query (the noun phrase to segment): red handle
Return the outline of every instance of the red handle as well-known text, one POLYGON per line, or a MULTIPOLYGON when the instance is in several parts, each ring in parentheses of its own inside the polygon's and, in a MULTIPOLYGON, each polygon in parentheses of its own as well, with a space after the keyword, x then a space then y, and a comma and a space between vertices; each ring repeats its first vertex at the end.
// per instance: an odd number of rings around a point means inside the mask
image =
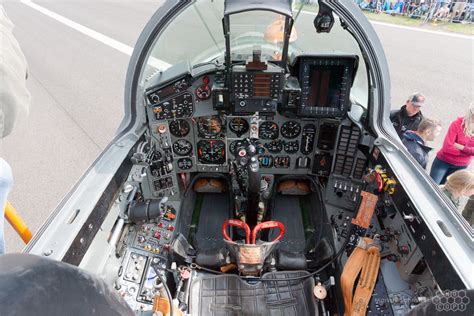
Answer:
POLYGON ((284 235, 285 233, 285 227, 282 222, 274 221, 267 221, 259 224, 255 226, 252 232, 252 244, 256 244, 256 238, 258 231, 264 229, 279 228, 280 230, 280 234, 276 237, 274 241, 280 240, 284 235))
POLYGON ((246 234, 246 243, 249 244, 250 234, 250 229, 248 225, 244 222, 240 220, 237 220, 231 219, 225 221, 222 227, 222 233, 225 239, 229 241, 233 240, 228 236, 227 231, 227 227, 230 226, 238 227, 244 229, 246 234))

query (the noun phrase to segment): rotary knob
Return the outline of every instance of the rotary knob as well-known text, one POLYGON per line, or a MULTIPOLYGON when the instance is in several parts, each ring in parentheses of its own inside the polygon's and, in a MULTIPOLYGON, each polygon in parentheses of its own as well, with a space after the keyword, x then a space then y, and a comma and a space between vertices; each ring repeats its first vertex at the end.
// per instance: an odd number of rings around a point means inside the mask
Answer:
POLYGON ((327 296, 327 291, 325 287, 320 283, 316 284, 313 290, 313 293, 316 298, 320 300, 324 300, 327 296))

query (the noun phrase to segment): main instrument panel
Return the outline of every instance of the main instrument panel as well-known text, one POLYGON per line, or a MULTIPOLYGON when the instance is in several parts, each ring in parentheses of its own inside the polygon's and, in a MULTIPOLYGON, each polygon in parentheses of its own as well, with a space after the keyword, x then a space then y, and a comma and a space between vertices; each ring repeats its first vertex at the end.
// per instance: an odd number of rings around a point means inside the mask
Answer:
POLYGON ((327 142, 334 142, 342 120, 350 106, 348 97, 353 73, 357 64, 357 58, 353 56, 330 57, 324 56, 303 56, 296 59, 290 73, 285 73, 284 68, 269 63, 267 69, 256 71, 246 70, 245 66, 237 65, 232 68, 232 73, 227 75, 217 69, 196 75, 187 71, 163 84, 158 84, 147 90, 146 96, 148 119, 156 141, 160 142, 164 138, 169 140, 173 167, 177 172, 229 172, 232 163, 238 155, 236 149, 251 139, 256 141, 258 160, 262 173, 275 174, 327 174, 334 156, 334 145, 327 142), (228 82, 227 88, 222 88, 222 82, 228 82), (226 105, 217 107, 216 100, 226 105), (226 91, 227 95, 212 95, 226 91))
MULTIPOLYGON (((198 171, 213 172, 228 172, 232 161, 237 157, 236 149, 247 142, 250 138, 256 139, 258 159, 262 172, 274 174, 294 173, 303 174, 312 173, 312 163, 314 155, 329 154, 324 143, 317 142, 319 131, 327 127, 329 120, 302 120, 289 118, 276 114, 268 117, 256 116, 228 116, 224 118, 214 115, 185 119, 175 119, 163 120, 153 123, 153 129, 158 135, 169 133, 174 167, 179 172, 194 172, 198 171), (251 138, 251 126, 255 130, 251 138), (257 120, 257 124, 251 123, 257 120)), ((338 124, 331 124, 334 130, 330 131, 334 136, 337 132, 338 124)), ((327 137, 321 134, 321 138, 327 137)))

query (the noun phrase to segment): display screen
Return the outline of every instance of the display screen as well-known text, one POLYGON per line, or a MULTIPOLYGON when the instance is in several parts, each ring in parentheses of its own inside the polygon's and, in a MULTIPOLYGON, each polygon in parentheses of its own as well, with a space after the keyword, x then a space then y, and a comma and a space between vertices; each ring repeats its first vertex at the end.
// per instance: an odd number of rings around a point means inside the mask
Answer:
POLYGON ((297 111, 298 115, 308 117, 344 117, 350 108, 350 91, 353 79, 353 75, 357 70, 358 60, 358 56, 303 56, 296 59, 293 67, 299 71, 299 80, 301 88, 301 101, 297 111))
POLYGON ((313 107, 338 108, 340 104, 341 91, 344 75, 345 66, 341 65, 333 65, 329 66, 317 65, 310 66, 310 76, 309 80, 310 86, 310 91, 307 105, 313 107))
POLYGON ((168 86, 156 92, 157 95, 159 96, 161 100, 165 99, 166 97, 176 93, 175 88, 174 86, 168 86))

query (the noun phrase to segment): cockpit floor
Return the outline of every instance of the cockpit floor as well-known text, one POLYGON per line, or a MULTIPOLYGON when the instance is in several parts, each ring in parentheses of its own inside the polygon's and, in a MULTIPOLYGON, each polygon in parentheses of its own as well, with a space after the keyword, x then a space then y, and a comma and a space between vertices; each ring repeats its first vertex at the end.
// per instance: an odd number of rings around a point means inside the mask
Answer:
MULTIPOLYGON (((285 316, 292 315, 318 315, 312 292, 314 285, 313 277, 301 280, 273 282, 269 281, 250 284, 235 275, 224 275, 214 276, 206 274, 197 275, 191 286, 190 313, 194 315, 216 316, 251 315, 285 316)), ((303 271, 281 271, 266 273, 263 277, 279 279, 301 276, 309 272, 303 271)))

